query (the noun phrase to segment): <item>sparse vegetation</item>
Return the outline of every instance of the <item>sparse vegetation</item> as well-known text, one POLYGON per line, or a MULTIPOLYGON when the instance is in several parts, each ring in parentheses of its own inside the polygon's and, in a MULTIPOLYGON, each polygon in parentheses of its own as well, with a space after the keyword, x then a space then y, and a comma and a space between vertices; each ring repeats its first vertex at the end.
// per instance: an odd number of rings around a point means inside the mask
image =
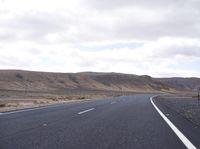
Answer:
POLYGON ((78 99, 87 99, 84 97, 78 97, 78 99))
POLYGON ((0 109, 2 107, 6 107, 6 104, 4 103, 0 103, 0 109))
POLYGON ((16 78, 21 79, 25 78, 20 74, 18 74, 20 73, 16 74, 16 78))
MULTIPOLYGON (((186 91, 184 87, 180 89, 180 86, 185 87, 184 85, 178 85, 178 90, 176 84, 174 84, 175 81, 170 82, 170 79, 165 80, 152 78, 149 76, 141 76, 125 74, 115 73, 95 73, 91 72, 83 73, 58 73, 36 72, 23 71, 7 70, 0 70, 0 94, 1 100, 6 101, 6 104, 0 104, 0 110, 4 109, 9 106, 10 108, 14 107, 35 106, 39 105, 78 100, 105 98, 116 97, 124 95, 129 95, 140 92, 142 93, 169 92, 176 92, 181 90, 186 91), (14 101, 9 104, 8 99, 14 101)), ((198 82, 198 78, 195 78, 195 83, 198 82)), ((179 79, 179 84, 183 80, 179 79)), ((195 88, 195 84, 193 85, 195 88)))
POLYGON ((60 80, 59 83, 63 84, 66 83, 62 80, 60 80))

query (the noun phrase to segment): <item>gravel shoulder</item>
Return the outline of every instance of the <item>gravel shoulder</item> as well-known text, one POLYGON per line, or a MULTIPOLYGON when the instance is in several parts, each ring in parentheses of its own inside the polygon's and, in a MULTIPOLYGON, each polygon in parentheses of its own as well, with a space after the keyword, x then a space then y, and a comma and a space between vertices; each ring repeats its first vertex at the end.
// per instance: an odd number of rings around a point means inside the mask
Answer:
POLYGON ((169 96, 158 96, 156 100, 161 104, 167 107, 167 108, 176 112, 188 120, 193 123, 197 126, 200 127, 200 101, 198 101, 198 98, 192 97, 181 96, 169 95, 171 96, 167 95, 169 96))

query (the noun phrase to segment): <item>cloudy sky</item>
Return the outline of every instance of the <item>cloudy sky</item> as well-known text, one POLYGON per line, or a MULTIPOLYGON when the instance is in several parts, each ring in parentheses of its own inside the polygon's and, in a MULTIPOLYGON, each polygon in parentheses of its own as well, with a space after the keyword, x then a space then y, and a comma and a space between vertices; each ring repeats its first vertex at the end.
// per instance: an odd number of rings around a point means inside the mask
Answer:
POLYGON ((0 69, 20 69, 40 71, 63 72, 97 71, 104 72, 118 72, 136 74, 140 75, 144 74, 156 77, 172 77, 176 76, 189 77, 200 77, 200 0, 0 0, 0 69))

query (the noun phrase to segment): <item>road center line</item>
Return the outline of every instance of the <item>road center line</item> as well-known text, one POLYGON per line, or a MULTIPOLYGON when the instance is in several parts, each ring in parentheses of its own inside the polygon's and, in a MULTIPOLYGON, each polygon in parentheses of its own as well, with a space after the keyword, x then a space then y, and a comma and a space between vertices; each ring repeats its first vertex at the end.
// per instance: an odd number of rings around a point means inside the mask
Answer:
POLYGON ((94 108, 90 108, 92 109, 85 110, 78 113, 79 115, 90 111, 94 110, 94 108))
POLYGON ((178 131, 178 128, 167 118, 155 104, 153 101, 153 98, 157 96, 154 96, 150 98, 152 104, 157 111, 160 115, 165 121, 174 132, 183 143, 188 149, 197 149, 184 135, 179 129, 178 131))
POLYGON ((109 104, 116 104, 118 102, 112 102, 109 104))

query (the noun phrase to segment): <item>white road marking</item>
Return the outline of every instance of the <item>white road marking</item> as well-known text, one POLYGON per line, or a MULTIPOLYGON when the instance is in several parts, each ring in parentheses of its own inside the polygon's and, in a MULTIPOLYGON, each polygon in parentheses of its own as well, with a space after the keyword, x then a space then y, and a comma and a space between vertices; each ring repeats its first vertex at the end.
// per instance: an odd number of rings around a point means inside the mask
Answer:
POLYGON ((45 123, 44 122, 43 127, 46 127, 48 125, 45 123))
POLYGON ((2 113, 2 115, 12 114, 17 113, 25 112, 30 111, 41 109, 42 109, 46 108, 44 107, 40 108, 34 108, 22 110, 14 111, 2 113))
POLYGON ((4 113, 0 113, 0 115, 2 114, 4 113))
POLYGON ((90 108, 92 109, 85 110, 78 113, 79 115, 90 111, 94 110, 94 108, 90 108))
POLYGON ((112 102, 109 104, 116 104, 118 102, 112 102))
POLYGON ((154 97, 157 97, 155 96, 151 97, 150 99, 152 104, 157 111, 160 115, 165 121, 174 132, 183 143, 188 149, 197 149, 184 135, 179 129, 178 131, 178 128, 166 117, 154 103, 153 100, 154 97))
MULTIPOLYGON (((25 109, 14 111, 13 111, 2 113, 0 115, 5 115, 17 113, 25 112, 37 110, 49 108, 58 107, 64 105, 62 104, 58 105, 50 105, 39 107, 34 107, 29 109, 25 109)), ((70 103, 69 102, 69 104, 70 104, 70 103)))

